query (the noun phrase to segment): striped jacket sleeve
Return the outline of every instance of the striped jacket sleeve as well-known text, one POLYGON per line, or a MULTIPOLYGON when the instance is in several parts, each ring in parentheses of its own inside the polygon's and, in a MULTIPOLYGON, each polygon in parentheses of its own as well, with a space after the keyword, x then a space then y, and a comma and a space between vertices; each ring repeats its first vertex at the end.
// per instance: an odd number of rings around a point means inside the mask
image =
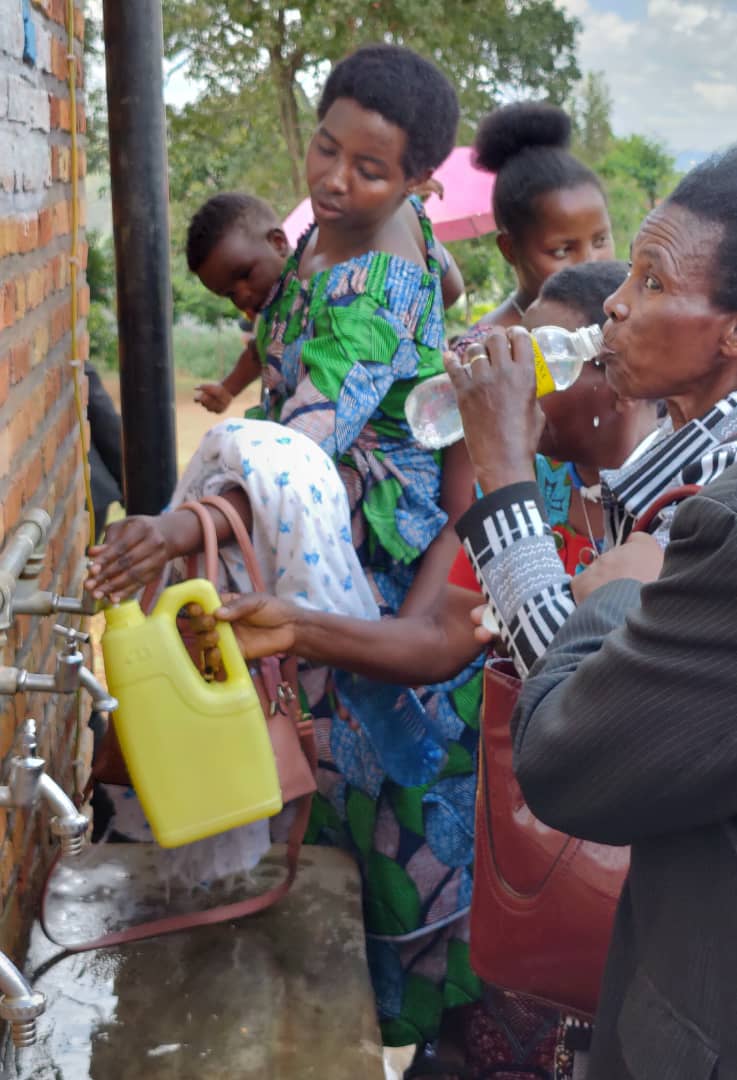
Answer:
POLYGON ((551 528, 547 521, 542 497, 536 484, 531 482, 508 485, 481 499, 457 522, 456 529, 501 631, 502 639, 520 675, 525 676, 534 662, 543 655, 558 630, 575 608, 570 582, 559 558, 551 528))

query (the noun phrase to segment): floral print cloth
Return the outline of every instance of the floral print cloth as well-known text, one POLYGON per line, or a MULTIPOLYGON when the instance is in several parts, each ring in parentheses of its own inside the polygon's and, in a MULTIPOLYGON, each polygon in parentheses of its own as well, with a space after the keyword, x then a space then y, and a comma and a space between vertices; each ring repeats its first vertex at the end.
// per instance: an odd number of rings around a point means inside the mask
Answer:
MULTIPOLYGON (((169 509, 176 509, 181 503, 240 487, 249 498, 253 522, 251 535, 266 589, 275 595, 318 610, 371 619, 380 615, 352 544, 349 527, 350 514, 345 489, 331 460, 307 437, 276 424, 243 419, 223 421, 206 434, 176 488, 169 509)), ((253 867, 270 846, 268 821, 261 821, 161 853, 170 879, 198 887, 253 867)), ((111 839, 152 840, 151 831, 133 789, 102 785, 96 796, 96 817, 100 806, 108 803, 107 835, 111 839)), ((253 588, 236 543, 221 546, 219 591, 248 592, 253 588)), ((327 668, 306 669, 302 681, 308 704, 323 699, 328 675, 327 668)), ((182 578, 187 572, 185 565, 174 564, 172 579, 182 578)), ((205 573, 200 559, 199 573, 205 573)))
POLYGON ((264 365, 263 414, 311 437, 336 461, 351 503, 353 539, 364 567, 370 571, 380 605, 388 612, 396 611, 411 583, 417 561, 445 525, 446 516, 439 505, 441 453, 422 449, 412 440, 404 412, 405 400, 415 384, 443 371, 444 324, 440 284, 441 271, 431 227, 418 201, 414 200, 428 250, 427 268, 383 252, 369 252, 316 274, 304 282, 297 270, 311 230, 300 241, 258 323, 258 346, 264 365))
MULTIPOLYGON (((480 663, 446 685, 415 689, 386 686, 337 671, 325 699, 313 706, 320 754, 320 773, 309 834, 311 842, 340 844, 355 853, 362 869, 369 959, 385 1045, 402 1045, 434 1038, 444 1007, 477 999, 481 986, 469 965, 467 913, 472 883, 473 822, 481 680, 480 663)), ((298 266, 311 232, 303 237, 262 314, 257 338, 264 366, 262 414, 314 439, 335 461, 349 496, 353 542, 382 614, 398 614, 422 557, 448 520, 439 504, 442 457, 415 444, 403 413, 407 395, 417 383, 443 371, 444 324, 440 283, 442 266, 432 230, 418 200, 413 200, 427 245, 427 267, 375 250, 301 280, 298 266)))

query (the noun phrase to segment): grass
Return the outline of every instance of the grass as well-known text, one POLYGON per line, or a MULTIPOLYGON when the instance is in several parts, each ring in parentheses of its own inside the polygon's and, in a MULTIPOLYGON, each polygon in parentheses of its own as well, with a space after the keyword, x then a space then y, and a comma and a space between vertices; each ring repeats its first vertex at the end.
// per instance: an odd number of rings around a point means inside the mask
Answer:
POLYGON ((190 374, 198 379, 212 381, 222 379, 232 368, 243 347, 243 335, 239 328, 231 322, 222 324, 218 327, 206 326, 187 319, 175 325, 173 333, 173 343, 174 365, 177 372, 190 374))

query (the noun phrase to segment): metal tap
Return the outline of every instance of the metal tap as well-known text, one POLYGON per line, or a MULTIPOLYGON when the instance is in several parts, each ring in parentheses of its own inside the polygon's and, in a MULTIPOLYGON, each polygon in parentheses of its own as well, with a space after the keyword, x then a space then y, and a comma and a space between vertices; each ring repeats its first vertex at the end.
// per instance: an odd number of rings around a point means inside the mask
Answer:
POLYGON ((78 812, 73 803, 60 787, 45 771, 45 761, 37 756, 36 727, 35 720, 29 718, 22 727, 22 756, 15 756, 11 760, 8 786, 0 786, 0 808, 20 807, 27 809, 33 808, 39 798, 44 799, 54 814, 50 822, 51 832, 60 840, 62 856, 74 856, 81 852, 88 825, 87 818, 78 812))
POLYGON ((4 633, 11 625, 13 616, 13 599, 21 577, 32 578, 37 577, 42 565, 51 522, 49 515, 43 510, 35 509, 28 512, 0 555, 0 633, 4 633))
POLYGON ((45 1011, 46 1003, 45 997, 41 992, 33 990, 13 963, 6 955, 0 952, 0 1018, 10 1023, 13 1043, 18 1048, 32 1046, 36 1040, 36 1018, 45 1011))
POLYGON ((53 630, 64 639, 64 645, 58 652, 54 674, 33 673, 21 668, 0 666, 0 694, 11 695, 22 692, 73 693, 81 686, 89 693, 96 708, 102 711, 114 711, 118 706, 117 700, 108 692, 83 663, 84 658, 78 643, 89 642, 88 634, 57 624, 53 630))
POLYGON ((94 599, 89 592, 84 591, 81 598, 64 596, 48 590, 39 590, 33 581, 21 579, 17 584, 10 604, 12 617, 19 614, 38 615, 45 615, 57 613, 67 613, 85 615, 95 614, 100 608, 100 602, 94 599))
POLYGON ((42 568, 52 519, 45 510, 33 509, 28 511, 12 537, 0 554, 0 637, 9 629, 15 616, 19 614, 41 615, 63 612, 78 614, 94 614, 101 605, 85 591, 81 598, 63 596, 51 591, 39 589, 36 580, 42 568))

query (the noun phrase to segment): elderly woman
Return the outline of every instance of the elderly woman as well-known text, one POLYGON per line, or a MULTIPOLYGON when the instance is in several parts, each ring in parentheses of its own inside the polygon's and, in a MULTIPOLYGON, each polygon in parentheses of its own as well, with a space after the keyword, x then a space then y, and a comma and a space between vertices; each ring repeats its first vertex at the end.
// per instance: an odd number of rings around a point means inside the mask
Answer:
POLYGON ((645 221, 633 245, 631 276, 609 300, 607 379, 620 394, 636 398, 665 397, 670 420, 656 443, 635 462, 603 475, 610 540, 626 539, 636 518, 664 491, 683 482, 702 484, 720 478, 677 510, 661 576, 640 594, 638 582, 656 578, 662 559, 660 543, 669 529, 662 521, 651 538, 636 534, 572 583, 558 573, 528 460, 536 425, 531 356, 525 335, 494 334, 487 340, 488 358, 475 361, 469 374, 453 367, 469 444, 486 497, 461 530, 516 661, 523 672, 545 651, 529 678, 514 720, 517 774, 532 811, 556 828, 605 843, 632 844, 632 869, 621 900, 595 1030, 590 1073, 599 1080, 657 1077, 685 1080, 737 1075, 734 975, 737 964, 737 864, 734 820, 737 815, 737 737, 734 726, 737 562, 737 469, 731 467, 737 451, 737 147, 693 170, 645 221), (542 567, 532 588, 523 587, 515 568, 525 550, 527 567, 542 567), (506 449, 503 473, 489 451, 487 426, 506 449), (501 537, 498 525, 524 507, 515 537, 501 537), (513 423, 505 425, 503 407, 515 397, 513 423), (575 602, 605 584, 575 612, 575 602))
MULTIPOLYGON (((607 380, 622 398, 665 399, 669 416, 651 443, 617 469, 602 469, 602 492, 608 548, 624 543, 637 519, 667 490, 686 484, 703 484, 717 477, 737 456, 737 368, 730 310, 735 269, 731 235, 732 156, 705 164, 687 176, 664 204, 646 219, 634 243, 630 276, 606 303, 607 380)), ((532 463, 542 415, 536 402, 531 344, 522 330, 493 330, 485 340, 486 356, 475 350, 470 366, 449 355, 447 362, 463 415, 466 441, 485 499, 479 500, 457 526, 502 631, 502 636, 520 672, 524 675, 546 648, 592 580, 581 574, 574 582, 561 571, 536 485, 532 463)), ((660 513, 651 531, 665 547, 673 508, 660 513)), ((617 557, 637 564, 639 551, 617 557)))

